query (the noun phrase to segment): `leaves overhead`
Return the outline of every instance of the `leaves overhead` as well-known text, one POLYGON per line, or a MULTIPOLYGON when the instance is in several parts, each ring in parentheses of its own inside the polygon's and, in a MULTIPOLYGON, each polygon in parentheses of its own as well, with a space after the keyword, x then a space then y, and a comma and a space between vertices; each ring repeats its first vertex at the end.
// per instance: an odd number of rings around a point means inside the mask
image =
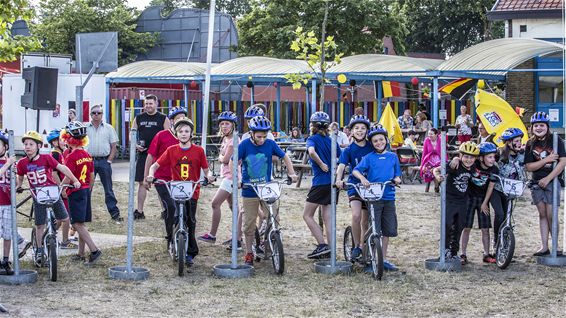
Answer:
POLYGON ((30 9, 28 0, 12 0, 8 1, 0 1, 0 62, 15 60, 21 53, 38 49, 40 44, 36 37, 13 36, 11 30, 13 23, 18 20, 30 21, 33 17, 33 10, 30 9))
MULTIPOLYGON (((209 9, 210 5, 210 0, 152 0, 149 5, 164 5, 165 7, 161 14, 166 16, 174 10, 178 8, 190 8, 209 9)), ((217 11, 223 12, 235 17, 240 17, 247 13, 251 10, 251 0, 216 0, 215 5, 217 11)))

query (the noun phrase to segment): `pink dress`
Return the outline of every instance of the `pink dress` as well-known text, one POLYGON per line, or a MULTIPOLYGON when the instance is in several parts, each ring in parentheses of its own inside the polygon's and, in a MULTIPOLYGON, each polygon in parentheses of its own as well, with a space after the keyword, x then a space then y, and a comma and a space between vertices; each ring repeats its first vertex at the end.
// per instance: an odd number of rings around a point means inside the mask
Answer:
POLYGON ((426 182, 431 182, 434 180, 433 169, 440 166, 441 162, 441 147, 440 136, 438 136, 435 147, 431 140, 427 137, 424 142, 423 146, 423 150, 421 162, 420 173, 421 178, 426 182))

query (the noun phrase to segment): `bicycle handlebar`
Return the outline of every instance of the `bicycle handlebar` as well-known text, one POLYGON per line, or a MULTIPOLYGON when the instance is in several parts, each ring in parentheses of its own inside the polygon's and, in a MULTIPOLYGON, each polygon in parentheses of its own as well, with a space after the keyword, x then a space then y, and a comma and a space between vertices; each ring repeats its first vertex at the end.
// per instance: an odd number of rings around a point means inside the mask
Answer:
POLYGON ((291 177, 287 177, 287 179, 283 181, 276 180, 268 181, 270 182, 254 183, 242 183, 242 186, 249 186, 253 187, 269 183, 274 183, 290 185, 293 183, 291 177))
POLYGON ((22 187, 18 188, 17 191, 17 193, 19 189, 19 193, 22 193, 24 191, 30 191, 31 194, 34 199, 37 199, 37 195, 36 193, 38 188, 40 188, 54 186, 58 187, 58 196, 62 196, 61 195, 64 189, 69 188, 74 188, 74 186, 69 184, 64 184, 62 185, 57 185, 41 186, 32 188, 30 187, 25 187, 27 188, 22 187))

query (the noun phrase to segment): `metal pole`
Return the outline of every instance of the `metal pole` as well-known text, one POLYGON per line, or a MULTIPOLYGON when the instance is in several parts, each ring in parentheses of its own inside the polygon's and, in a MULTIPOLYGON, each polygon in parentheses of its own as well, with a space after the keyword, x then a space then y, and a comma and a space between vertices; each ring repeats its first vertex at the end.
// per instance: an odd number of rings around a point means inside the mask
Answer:
POLYGON ((135 185, 134 176, 135 178, 136 155, 137 133, 137 129, 132 129, 130 133, 130 158, 129 162, 130 166, 129 177, 129 185, 128 208, 128 216, 127 249, 127 261, 126 268, 128 273, 132 273, 132 265, 133 243, 133 236, 134 218, 133 213, 135 201, 134 202, 135 185))
POLYGON ((208 125, 209 110, 211 70, 212 56, 212 52, 214 32, 215 14, 215 0, 210 1, 209 17, 207 51, 207 57, 206 61, 207 67, 205 77, 205 94, 203 104, 202 132, 201 139, 201 146, 206 150, 206 144, 208 125))
MULTIPOLYGON (((563 57, 562 55, 563 61, 562 73, 563 81, 563 95, 566 90, 566 48, 563 48, 563 57)), ((566 39, 566 1, 562 1, 562 18, 563 38, 566 39)), ((563 239, 563 250, 566 246, 566 194, 565 196, 563 218, 564 222, 563 239)), ((563 100, 563 124, 565 136, 566 136, 566 104, 563 100)), ((566 168, 563 172, 566 180, 566 168)), ((566 138, 565 141, 566 143, 566 138)))
POLYGON ((337 137, 338 127, 336 130, 331 132, 331 165, 330 169, 331 175, 331 239, 331 266, 334 271, 336 264, 336 189, 334 186, 335 182, 336 162, 337 150, 336 152, 337 141, 337 137))
POLYGON ((255 92, 255 87, 253 84, 252 87, 250 89, 250 101, 251 105, 254 105, 255 104, 255 100, 254 96, 255 92))
POLYGON ((187 111, 188 114, 189 112, 189 99, 188 86, 187 84, 183 84, 184 97, 184 101, 185 107, 187 111))
POLYGON ((238 165, 238 144, 238 133, 235 127, 233 134, 233 147, 232 164, 233 162, 232 171, 232 236, 232 240, 231 261, 231 265, 232 269, 238 269, 237 258, 237 251, 238 231, 238 165))
MULTIPOLYGON (((440 253, 440 266, 443 268, 445 264, 445 257, 446 233, 446 180, 441 185, 441 212, 440 245, 439 249, 440 253)), ((444 177, 446 174, 446 131, 443 130, 441 133, 441 173, 444 177)))
MULTIPOLYGON (((558 180, 558 176, 556 176, 553 181, 553 188, 552 215, 552 242, 551 255, 553 258, 557 258, 558 240, 558 228, 559 224, 558 215, 558 203, 560 194, 560 190, 558 180)), ((558 136, 557 132, 553 132, 553 149, 554 153, 558 153, 558 136)), ((557 161, 553 165, 553 169, 555 169, 557 165, 557 161)))
POLYGON ((438 122, 439 112, 438 107, 439 109, 438 100, 438 78, 434 76, 433 81, 432 97, 433 113, 433 126, 434 128, 438 128, 438 122))
MULTIPOLYGON (((14 269, 15 274, 17 277, 20 273, 19 262, 18 242, 17 223, 16 200, 16 176, 12 166, 10 169, 10 197, 11 201, 12 233, 12 250, 14 269)), ((8 131, 9 137, 9 157, 15 156, 14 139, 14 134, 13 130, 8 131)))

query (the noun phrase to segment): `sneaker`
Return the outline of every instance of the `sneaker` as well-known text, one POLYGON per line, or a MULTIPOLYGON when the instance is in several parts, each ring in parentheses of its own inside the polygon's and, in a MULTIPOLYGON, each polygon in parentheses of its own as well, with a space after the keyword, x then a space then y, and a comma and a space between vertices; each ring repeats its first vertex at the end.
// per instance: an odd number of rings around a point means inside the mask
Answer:
POLYGON ((190 267, 194 265, 194 259, 193 261, 194 257, 191 255, 186 255, 185 261, 185 265, 186 263, 188 267, 190 267))
POLYGON ((205 242, 211 243, 215 243, 216 241, 216 237, 209 234, 210 233, 206 233, 198 237, 198 240, 205 242))
POLYGON ((0 274, 4 275, 13 275, 14 273, 11 266, 11 262, 7 261, 1 261, 0 264, 0 268, 4 270, 3 273, 0 274))
POLYGON ((96 263, 102 255, 102 252, 99 250, 98 250, 94 252, 90 254, 90 255, 87 262, 85 262, 85 265, 92 265, 96 263))
POLYGON ((140 212, 136 209, 133 214, 134 216, 134 220, 140 220, 145 219, 145 216, 143 211, 140 212))
POLYGON ((247 253, 244 258, 244 263, 247 265, 253 266, 254 258, 254 257, 253 253, 247 253))
POLYGON ((222 243, 223 246, 227 246, 231 245, 232 239, 229 239, 223 242, 222 243))
POLYGON ((359 260, 362 254, 362 251, 360 247, 353 247, 351 251, 351 261, 353 262, 359 260))
POLYGON ((329 255, 331 252, 327 244, 319 244, 315 250, 309 254, 308 254, 307 258, 310 259, 315 259, 320 258, 324 256, 329 255))
POLYGON ((398 271, 398 268, 392 263, 386 260, 384 260, 383 263, 384 270, 391 271, 398 271))
POLYGON ((43 248, 41 247, 40 249, 39 247, 34 256, 34 262, 36 267, 41 267, 43 262, 43 248))
POLYGON ((113 221, 117 224, 122 224, 120 223, 124 221, 123 217, 122 217, 119 215, 112 217, 112 221, 113 221))
POLYGON ((490 254, 486 255, 483 256, 483 261, 484 263, 488 263, 491 264, 496 263, 496 260, 494 256, 490 254))
MULTIPOLYGON (((242 242, 243 241, 239 240, 237 242, 237 251, 241 251, 242 249, 242 242)), ((230 241, 230 244, 227 246, 227 250, 230 251, 232 250, 232 245, 230 241)))
POLYGON ((61 242, 59 243, 59 247, 62 249, 77 249, 78 247, 77 245, 73 243, 69 241, 65 242, 61 242))
POLYGON ((467 255, 466 254, 462 254, 461 253, 460 258, 461 265, 465 265, 469 263, 468 262, 467 255))
POLYGON ((78 237, 74 236, 69 236, 69 241, 74 242, 78 242, 79 238, 78 240, 78 237))
POLYGON ((86 259, 84 255, 74 254, 73 254, 70 259, 73 261, 77 261, 84 262, 86 261, 86 259))
POLYGON ((25 240, 18 244, 18 248, 19 252, 18 256, 20 259, 24 256, 26 255, 27 251, 32 245, 33 244, 29 241, 25 240))
POLYGON ((533 254, 533 256, 543 256, 550 255, 550 250, 548 249, 544 251, 538 251, 533 254))

